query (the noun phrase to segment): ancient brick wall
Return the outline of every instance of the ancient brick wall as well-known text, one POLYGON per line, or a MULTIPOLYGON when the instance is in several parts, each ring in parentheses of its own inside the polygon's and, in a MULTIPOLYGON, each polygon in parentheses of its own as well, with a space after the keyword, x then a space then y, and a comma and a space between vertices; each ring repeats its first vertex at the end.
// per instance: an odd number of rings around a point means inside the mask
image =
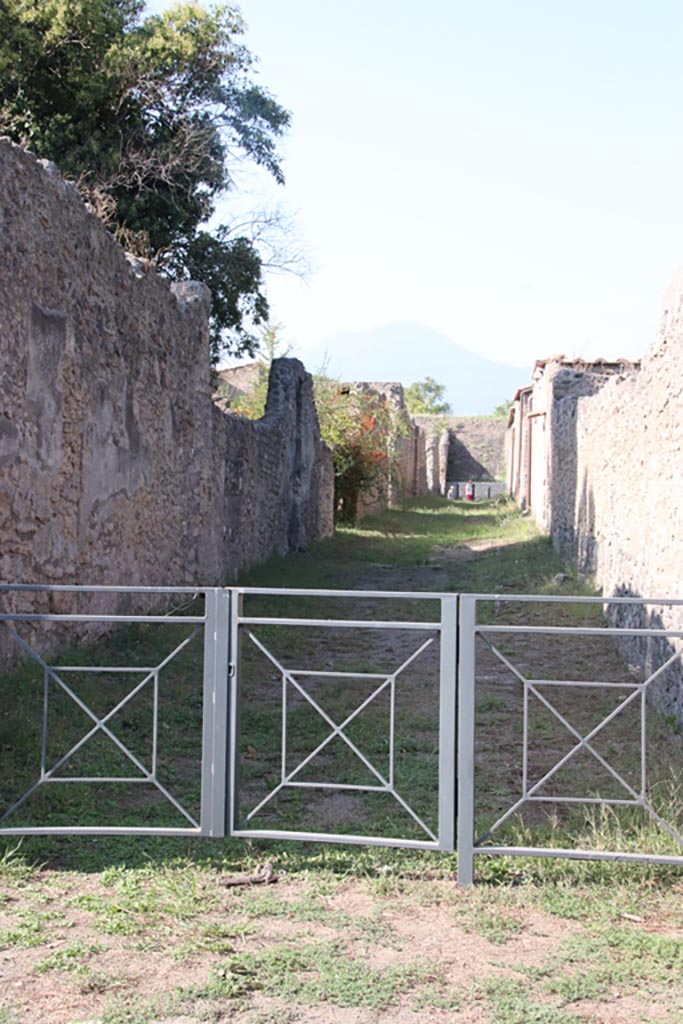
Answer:
POLYGON ((0 145, 0 576, 4 582, 171 585, 210 585, 234 579, 240 569, 275 552, 284 553, 330 532, 332 525, 332 456, 321 443, 309 376, 297 360, 276 361, 265 416, 254 424, 224 413, 212 403, 208 348, 209 291, 200 284, 171 285, 126 256, 97 218, 87 212, 73 187, 64 183, 56 170, 3 139, 0 145))

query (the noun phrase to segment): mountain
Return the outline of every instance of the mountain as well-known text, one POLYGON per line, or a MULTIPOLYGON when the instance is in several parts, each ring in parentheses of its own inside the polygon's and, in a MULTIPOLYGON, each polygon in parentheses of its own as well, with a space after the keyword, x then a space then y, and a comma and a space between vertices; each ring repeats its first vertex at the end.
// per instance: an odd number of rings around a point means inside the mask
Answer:
POLYGON ((496 406, 512 397, 517 388, 530 382, 530 370, 488 360, 458 345, 445 336, 422 324, 411 322, 396 322, 357 332, 333 334, 303 349, 299 356, 310 372, 319 372, 324 366, 326 375, 346 381, 365 381, 398 382, 407 385, 429 376, 446 387, 446 396, 455 415, 481 415, 491 413, 496 406))

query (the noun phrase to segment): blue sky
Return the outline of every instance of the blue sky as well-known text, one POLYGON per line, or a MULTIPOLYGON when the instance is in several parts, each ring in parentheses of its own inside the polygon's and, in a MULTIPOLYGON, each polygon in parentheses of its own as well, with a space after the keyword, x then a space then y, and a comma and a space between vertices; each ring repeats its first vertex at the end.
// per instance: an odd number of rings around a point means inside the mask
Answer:
MULTIPOLYGON (((655 337, 664 289, 683 257, 683 62, 680 58, 683 4, 618 0, 476 0, 424 0, 420 5, 399 0, 245 0, 239 5, 247 23, 246 44, 259 59, 258 78, 293 113, 293 126, 284 145, 286 187, 278 190, 257 174, 247 182, 251 201, 278 201, 294 213, 313 268, 306 283, 290 276, 271 277, 267 287, 274 317, 300 349, 324 336, 398 320, 420 321, 488 358, 524 366, 553 353, 607 357, 643 355, 655 337)), ((148 6, 157 10, 169 4, 156 0, 148 6)))

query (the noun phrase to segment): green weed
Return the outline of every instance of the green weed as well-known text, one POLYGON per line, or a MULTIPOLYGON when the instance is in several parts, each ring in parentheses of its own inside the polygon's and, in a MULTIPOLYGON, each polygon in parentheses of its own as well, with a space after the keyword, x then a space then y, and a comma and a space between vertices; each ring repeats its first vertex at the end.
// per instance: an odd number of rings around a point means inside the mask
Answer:
POLYGON ((428 977, 430 970, 419 965, 388 967, 382 970, 373 969, 365 963, 349 959, 347 950, 335 943, 320 943, 294 947, 282 944, 255 953, 249 952, 235 954, 216 970, 205 988, 187 990, 185 998, 222 998, 237 999, 256 991, 291 1002, 313 1005, 320 1003, 343 1007, 365 1007, 379 1011, 397 1003, 402 995, 428 977))
POLYGON ((97 944, 89 944, 77 941, 61 950, 59 950, 37 963, 34 968, 36 973, 45 973, 52 970, 82 972, 85 966, 84 961, 102 951, 104 947, 97 944))
POLYGON ((148 1000, 133 997, 129 998, 119 997, 109 1002, 101 1019, 101 1024, 154 1024, 157 1014, 155 1005, 148 1000))
POLYGON ((601 1000, 610 998, 614 990, 633 991, 646 986, 652 991, 677 985, 682 995, 681 982, 683 975, 683 945, 679 939, 647 932, 623 921, 587 935, 578 936, 563 943, 560 954, 554 961, 554 968, 548 968, 548 978, 544 985, 546 991, 559 995, 566 1003, 583 999, 601 1000))
POLYGON ((17 923, 15 927, 0 932, 0 949, 15 947, 24 948, 36 947, 51 941, 52 935, 51 929, 55 922, 64 922, 64 915, 59 912, 40 913, 29 907, 19 913, 17 923))
POLYGON ((535 993, 530 992, 528 982, 498 978, 481 983, 471 995, 477 1001, 482 1001, 486 1004, 491 1024, 584 1024, 585 1018, 569 1013, 566 1008, 541 1002, 535 993))

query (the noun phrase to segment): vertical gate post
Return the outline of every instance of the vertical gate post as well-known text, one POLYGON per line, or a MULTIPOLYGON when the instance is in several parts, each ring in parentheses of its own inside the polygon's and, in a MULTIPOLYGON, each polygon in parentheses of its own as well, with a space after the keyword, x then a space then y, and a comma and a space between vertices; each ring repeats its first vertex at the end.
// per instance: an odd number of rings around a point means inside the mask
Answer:
POLYGON ((228 776, 228 813, 227 834, 231 835, 238 826, 239 804, 241 780, 240 740, 241 734, 241 686, 240 682, 241 642, 239 620, 243 613, 244 596, 241 591, 233 589, 230 610, 230 640, 231 684, 228 716, 229 722, 229 753, 226 765, 226 772, 228 776))
POLYGON ((439 758, 438 815, 438 836, 440 849, 450 851, 455 850, 456 776, 456 711, 458 595, 441 597, 440 666, 439 758))
POLYGON ((228 723, 228 698, 230 647, 230 608, 231 592, 227 589, 213 588, 205 592, 204 676, 203 685, 203 727, 201 795, 201 831, 205 836, 222 837, 229 833, 227 809, 228 723))
POLYGON ((470 595, 460 595, 459 631, 458 710, 458 885, 465 887, 473 884, 474 876, 474 782, 475 684, 476 598, 470 595))

